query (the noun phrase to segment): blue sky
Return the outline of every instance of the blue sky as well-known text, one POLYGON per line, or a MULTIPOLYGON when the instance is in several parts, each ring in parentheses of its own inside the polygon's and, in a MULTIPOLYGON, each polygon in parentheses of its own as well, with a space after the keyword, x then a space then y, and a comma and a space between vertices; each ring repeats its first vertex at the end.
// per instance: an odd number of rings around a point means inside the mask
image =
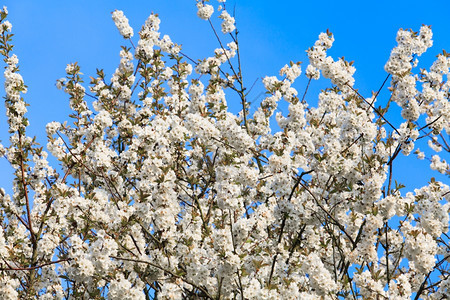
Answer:
MULTIPOLYGON (((174 42, 183 45, 183 52, 196 59, 212 55, 212 51, 218 46, 207 22, 196 18, 195 0, 150 0, 122 1, 118 0, 64 1, 5 0, 1 3, 7 6, 10 14, 9 19, 13 26, 15 53, 19 56, 21 73, 29 89, 24 99, 30 104, 28 116, 31 123, 29 134, 38 136, 38 142, 45 146, 45 124, 55 120, 61 122, 68 119, 68 96, 55 88, 55 81, 65 75, 64 69, 67 63, 78 61, 86 77, 95 75, 95 68, 103 68, 109 77, 118 65, 120 45, 130 45, 119 34, 111 18, 111 12, 117 9, 123 10, 135 31, 134 42, 141 26, 151 12, 158 13, 162 21, 161 30, 163 34, 168 34, 174 42)), ((229 0, 227 6, 230 11, 235 8, 243 65, 244 78, 249 88, 256 79, 277 74, 280 68, 290 61, 303 61, 305 70, 307 61, 305 50, 313 45, 319 33, 329 29, 334 33, 336 41, 329 53, 335 58, 344 56, 349 61, 355 61, 356 70, 356 86, 367 98, 373 90, 377 90, 386 76, 383 68, 395 43, 396 32, 400 28, 419 30, 422 24, 432 25, 434 45, 421 59, 420 67, 428 67, 442 49, 450 50, 450 24, 448 20, 449 2, 445 1, 279 1, 253 1, 229 0)), ((406 183, 408 187, 419 187, 425 185, 431 174, 444 182, 449 179, 434 172, 430 174, 427 161, 416 164, 416 160, 401 159, 394 173, 398 181, 406 183)), ((0 162, 0 186, 10 189, 11 175, 3 158, 0 162)), ((7 126, 3 104, 0 108, 0 140, 8 146, 7 126)), ((307 99, 311 103, 316 103, 318 90, 327 86, 327 80, 313 83, 307 99)), ((257 104, 262 100, 263 85, 259 79, 248 99, 257 104)), ((303 76, 296 86, 300 94, 304 91, 306 81, 303 76)), ((387 93, 381 93, 379 104, 386 103, 387 93)), ((394 119, 393 124, 400 125, 401 119, 394 119)))

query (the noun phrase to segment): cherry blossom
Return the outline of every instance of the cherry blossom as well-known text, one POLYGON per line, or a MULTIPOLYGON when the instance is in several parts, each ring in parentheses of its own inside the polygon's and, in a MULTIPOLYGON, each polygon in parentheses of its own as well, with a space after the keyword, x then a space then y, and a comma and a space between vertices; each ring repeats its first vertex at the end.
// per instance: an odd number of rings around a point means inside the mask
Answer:
POLYGON ((67 122, 51 122, 46 126, 47 144, 44 150, 28 132, 26 85, 20 73, 18 57, 12 53, 12 25, 7 21, 8 9, 0 9, 0 46, 5 64, 5 104, 10 137, 9 145, 0 145, 0 153, 15 171, 11 195, 0 189, 1 230, 0 235, 0 295, 6 299, 149 299, 348 299, 442 299, 448 295, 450 186, 432 177, 427 185, 411 190, 396 181, 394 172, 399 157, 429 162, 430 170, 440 176, 450 176, 448 160, 450 122, 449 83, 450 56, 444 51, 428 69, 417 70, 418 58, 432 46, 432 30, 424 25, 419 31, 399 30, 394 48, 385 66, 388 100, 377 94, 363 95, 357 90, 354 63, 327 55, 335 40, 332 32, 320 33, 317 41, 307 52, 309 63, 287 62, 277 75, 270 74, 262 79, 265 96, 259 105, 250 107, 247 89, 242 73, 235 20, 227 9, 225 0, 195 2, 198 17, 208 21, 218 39, 217 49, 206 58, 194 60, 182 53, 182 47, 160 32, 160 18, 151 13, 136 38, 123 12, 117 10, 111 15, 120 33, 131 44, 119 51, 117 68, 109 77, 100 69, 85 85, 79 64, 70 63, 65 67, 66 76, 57 80, 56 86, 68 95, 68 105, 72 111, 67 122), (309 85, 321 77, 330 85, 316 96, 317 106, 310 105, 306 97, 309 85), (391 102, 399 107, 400 125, 390 122, 391 102), (302 76, 305 69, 307 87, 295 81, 302 76), (240 104, 240 111, 234 115, 228 107, 240 104), (283 113, 277 109, 282 102, 288 109, 283 113), (59 163, 56 167, 49 164, 51 156, 59 163))

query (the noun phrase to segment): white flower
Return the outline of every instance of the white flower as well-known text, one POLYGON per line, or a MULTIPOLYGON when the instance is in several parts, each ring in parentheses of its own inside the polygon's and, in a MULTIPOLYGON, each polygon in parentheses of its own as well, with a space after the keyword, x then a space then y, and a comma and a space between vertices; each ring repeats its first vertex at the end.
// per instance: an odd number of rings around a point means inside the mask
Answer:
POLYGON ((123 11, 118 10, 114 10, 116 11, 112 12, 112 17, 114 22, 120 33, 123 37, 127 39, 132 37, 134 33, 132 27, 129 25, 128 20, 124 14, 123 11))
POLYGON ((229 15, 229 13, 225 10, 224 9, 219 17, 219 18, 223 19, 223 21, 221 25, 222 31, 224 33, 229 33, 235 30, 235 19, 229 15))
POLYGON ((63 78, 58 79, 56 82, 56 86, 60 91, 63 88, 65 83, 67 79, 63 77, 63 78))
POLYGON ((421 151, 419 150, 421 149, 417 149, 415 152, 415 155, 416 153, 418 159, 423 160, 425 157, 425 153, 421 151))
POLYGON ((428 146, 436 152, 438 152, 442 151, 442 147, 438 144, 437 139, 436 137, 432 137, 432 138, 428 140, 428 146))
POLYGON ((211 16, 213 14, 214 10, 213 6, 212 6, 208 4, 203 4, 199 2, 197 5, 198 10, 197 13, 198 17, 199 17, 204 20, 208 20, 211 16))
POLYGON ((141 288, 141 284, 134 285, 128 280, 120 273, 118 273, 115 279, 112 280, 108 291, 108 298, 116 300, 144 300, 145 296, 141 288))
POLYGON ((318 69, 311 65, 308 65, 305 73, 308 78, 318 80, 320 77, 320 71, 318 69))
POLYGON ((112 120, 110 115, 107 111, 103 110, 96 115, 94 119, 94 123, 102 129, 108 127, 112 125, 112 120))
POLYGON ((280 81, 274 76, 265 76, 267 77, 263 78, 263 83, 265 87, 268 91, 270 91, 274 88, 276 84, 280 83, 280 81))
POLYGON ((449 165, 447 164, 445 160, 441 160, 439 156, 440 155, 434 155, 433 157, 432 155, 432 160, 430 166, 430 167, 432 170, 436 170, 441 173, 444 174, 450 169, 449 165))
POLYGON ((7 20, 5 21, 4 22, 0 24, 0 34, 1 34, 5 31, 6 31, 10 32, 12 28, 12 24, 8 21, 7 20))
POLYGON ((65 67, 65 71, 67 74, 71 74, 75 69, 75 65, 71 63, 72 64, 67 64, 66 69, 65 67))
MULTIPOLYGON (((26 90, 18 69, 18 57, 10 53, 5 58, 5 100, 11 147, 0 146, 0 156, 4 156, 14 171, 11 194, 0 188, 0 218, 4 219, 0 233, 0 254, 5 268, 24 269, 35 252, 37 270, 35 298, 49 299, 69 297, 88 298, 98 295, 113 299, 144 299, 156 294, 151 282, 158 282, 158 297, 172 299, 221 296, 235 299, 327 299, 353 290, 363 299, 405 299, 418 290, 429 272, 426 297, 440 299, 448 290, 449 280, 444 280, 447 264, 435 264, 449 253, 448 239, 450 187, 433 179, 425 187, 401 193, 397 182, 386 195, 383 189, 389 185, 389 162, 400 147, 406 156, 414 150, 414 143, 420 144, 418 118, 429 124, 431 150, 447 152, 443 132, 449 130, 448 77, 450 62, 444 52, 429 70, 414 74, 412 59, 431 45, 431 30, 424 26, 419 33, 401 30, 386 69, 392 72, 392 100, 399 104, 405 121, 392 132, 367 103, 375 102, 375 95, 358 96, 353 88, 355 67, 342 59, 335 60, 326 53, 335 40, 330 33, 322 33, 308 53, 310 64, 305 71, 308 79, 318 79, 321 73, 332 85, 319 93, 316 108, 300 100, 293 83, 302 72, 299 64, 290 63, 280 70, 281 80, 274 76, 263 77, 265 97, 251 116, 252 106, 227 107, 234 102, 233 90, 246 97, 243 87, 230 86, 233 81, 240 86, 240 76, 228 69, 228 60, 237 55, 238 45, 232 41, 196 64, 196 75, 187 60, 175 54, 181 49, 167 36, 159 34, 160 19, 152 13, 143 26, 135 54, 129 47, 120 50, 120 63, 109 83, 100 72, 93 78, 90 90, 98 99, 88 99, 77 75, 79 66, 69 63, 66 70, 75 80, 58 79, 57 86, 69 94, 72 122, 47 124, 48 148, 59 164, 57 171, 50 167, 46 155, 25 132, 27 106, 20 94, 26 90), (63 287, 61 276, 74 283, 63 287)), ((0 280, 0 298, 23 298, 27 272, 4 271, 0 280)), ((115 11, 113 17, 123 37, 131 37, 132 30, 122 12, 115 11)), ((222 6, 222 32, 234 31, 234 20, 222 6)), ((449 172, 449 165, 437 155, 431 158, 431 168, 443 173, 449 172)), ((212 6, 198 0, 198 15, 205 20, 211 17, 212 6)), ((424 159, 426 154, 416 149, 417 158, 424 159)))
POLYGON ((298 64, 293 64, 291 68, 287 65, 284 66, 280 71, 280 75, 286 75, 286 77, 289 81, 293 82, 296 78, 300 76, 301 72, 301 69, 298 64))
POLYGON ((47 135, 51 136, 52 135, 56 133, 61 127, 61 124, 58 122, 52 121, 54 122, 51 122, 46 125, 46 129, 47 135))

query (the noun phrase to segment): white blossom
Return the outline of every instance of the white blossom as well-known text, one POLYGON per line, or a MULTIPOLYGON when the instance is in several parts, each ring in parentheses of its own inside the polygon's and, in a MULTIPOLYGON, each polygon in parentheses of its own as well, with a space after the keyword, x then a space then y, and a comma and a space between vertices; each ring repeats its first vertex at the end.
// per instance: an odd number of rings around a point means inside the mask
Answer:
POLYGON ((129 25, 128 20, 124 14, 123 11, 119 10, 114 10, 116 11, 112 12, 112 17, 115 24, 120 33, 123 37, 128 39, 132 37, 134 33, 132 27, 129 25))
POLYGON ((235 19, 225 10, 224 9, 219 17, 220 18, 223 20, 221 26, 223 34, 224 33, 230 33, 235 30, 235 19))
MULTIPOLYGON (((301 99, 303 81, 293 84, 301 75, 300 63, 289 62, 280 69, 279 78, 271 74, 262 78, 265 95, 258 105, 249 104, 250 91, 242 78, 238 43, 229 34, 209 56, 192 64, 170 37, 160 32, 160 19, 152 12, 140 32, 136 48, 122 47, 110 81, 100 69, 88 88, 77 63, 66 65, 67 76, 58 80, 56 86, 68 94, 71 120, 61 123, 55 121, 46 124, 47 150, 42 149, 27 131, 27 104, 23 96, 27 89, 19 70, 19 61, 7 39, 11 27, 4 7, 1 12, 1 50, 5 64, 5 102, 10 145, 0 144, 0 154, 14 170, 11 193, 0 187, 0 254, 1 258, 0 299, 34 298, 51 299, 73 298, 144 299, 157 295, 160 299, 332 299, 349 297, 367 299, 445 298, 450 284, 447 273, 450 186, 433 177, 421 188, 412 189, 397 180, 398 157, 410 161, 431 157, 430 167, 446 176, 450 172, 447 158, 449 151, 445 133, 450 130, 449 75, 450 59, 444 51, 429 68, 417 71, 417 58, 432 45, 432 30, 424 25, 418 33, 408 30, 398 31, 397 44, 384 68, 392 79, 390 88, 382 91, 400 107, 402 122, 391 121, 396 109, 381 108, 385 97, 358 91, 353 63, 331 57, 327 52, 335 42, 331 32, 322 33, 307 53, 309 61, 305 74, 307 79, 319 79, 321 73, 330 85, 314 96, 310 90, 301 99), (429 149, 423 152, 415 146, 424 144, 427 137, 429 149), (309 103, 315 96, 317 105, 309 103)), ((235 31, 235 21, 226 10, 225 0, 218 0, 223 34, 235 31)), ((121 11, 114 11, 113 18, 122 36, 131 38, 133 31, 121 11)), ((198 17, 209 20, 217 3, 196 0, 198 17)))
POLYGON ((197 5, 198 10, 197 13, 198 17, 204 20, 208 20, 211 16, 213 14, 214 10, 213 6, 208 4, 203 4, 199 2, 197 5))

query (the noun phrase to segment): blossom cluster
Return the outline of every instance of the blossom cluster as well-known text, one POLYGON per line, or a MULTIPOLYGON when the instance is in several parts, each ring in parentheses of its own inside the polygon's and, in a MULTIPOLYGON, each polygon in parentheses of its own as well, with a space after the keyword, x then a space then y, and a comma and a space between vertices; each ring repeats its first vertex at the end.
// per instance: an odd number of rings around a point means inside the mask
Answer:
MULTIPOLYGON (((235 18, 230 15, 226 9, 225 4, 226 0, 218 0, 217 2, 224 4, 218 6, 218 11, 222 11, 219 17, 222 21, 221 25, 221 29, 224 34, 233 32, 236 29, 235 24, 235 18)), ((209 20, 214 12, 214 6, 210 4, 204 3, 207 1, 201 0, 197 0, 197 16, 204 20, 209 20)))
MULTIPOLYGON (((0 146, 0 151, 15 170, 12 196, 0 188, 0 298, 79 299, 306 299, 407 299, 411 298, 442 299, 448 295, 450 186, 433 178, 423 187, 405 192, 393 176, 398 157, 415 153, 418 159, 430 159, 430 169, 449 175, 449 164, 442 158, 450 152, 444 133, 450 131, 449 86, 447 79, 450 66, 449 54, 441 54, 429 69, 415 73, 415 59, 432 45, 430 28, 424 25, 419 32, 400 30, 397 37, 398 46, 393 50, 385 68, 391 78, 390 97, 401 109, 404 122, 395 127, 386 116, 390 101, 373 96, 365 98, 356 89, 353 64, 342 59, 335 60, 326 53, 335 41, 331 32, 321 33, 318 40, 307 52, 309 62, 304 73, 310 85, 322 75, 332 85, 319 93, 317 107, 309 106, 306 95, 299 97, 296 80, 302 76, 301 62, 290 62, 280 69, 279 75, 262 78, 266 96, 254 110, 250 110, 242 74, 235 20, 226 9, 226 0, 196 1, 198 17, 211 21, 216 5, 223 35, 219 38, 220 46, 209 57, 193 61, 184 56, 179 45, 160 33, 158 15, 151 14, 140 31, 136 47, 122 47, 118 65, 109 80, 103 70, 98 70, 88 86, 84 85, 80 66, 75 63, 67 64, 65 77, 57 80, 57 87, 69 95, 70 121, 49 123, 46 127, 48 142, 45 152, 27 133, 26 104, 22 96, 28 90, 19 72, 18 57, 11 53, 11 29, 6 8, 1 9, 0 44, 5 63, 6 112, 10 128, 10 146, 0 146), (242 109, 235 115, 228 109, 238 98, 242 109), (48 161, 48 152, 60 163, 53 169, 48 161), (276 111, 282 101, 289 107, 286 114, 276 111), (425 152, 415 146, 425 140, 425 152)), ((132 38, 133 31, 122 11, 114 11, 113 19, 122 37, 132 38)))
POLYGON ((121 35, 125 38, 130 38, 132 37, 134 33, 132 28, 129 24, 128 20, 123 13, 123 11, 115 10, 116 11, 112 12, 112 17, 115 23, 115 24, 119 31, 121 35))

